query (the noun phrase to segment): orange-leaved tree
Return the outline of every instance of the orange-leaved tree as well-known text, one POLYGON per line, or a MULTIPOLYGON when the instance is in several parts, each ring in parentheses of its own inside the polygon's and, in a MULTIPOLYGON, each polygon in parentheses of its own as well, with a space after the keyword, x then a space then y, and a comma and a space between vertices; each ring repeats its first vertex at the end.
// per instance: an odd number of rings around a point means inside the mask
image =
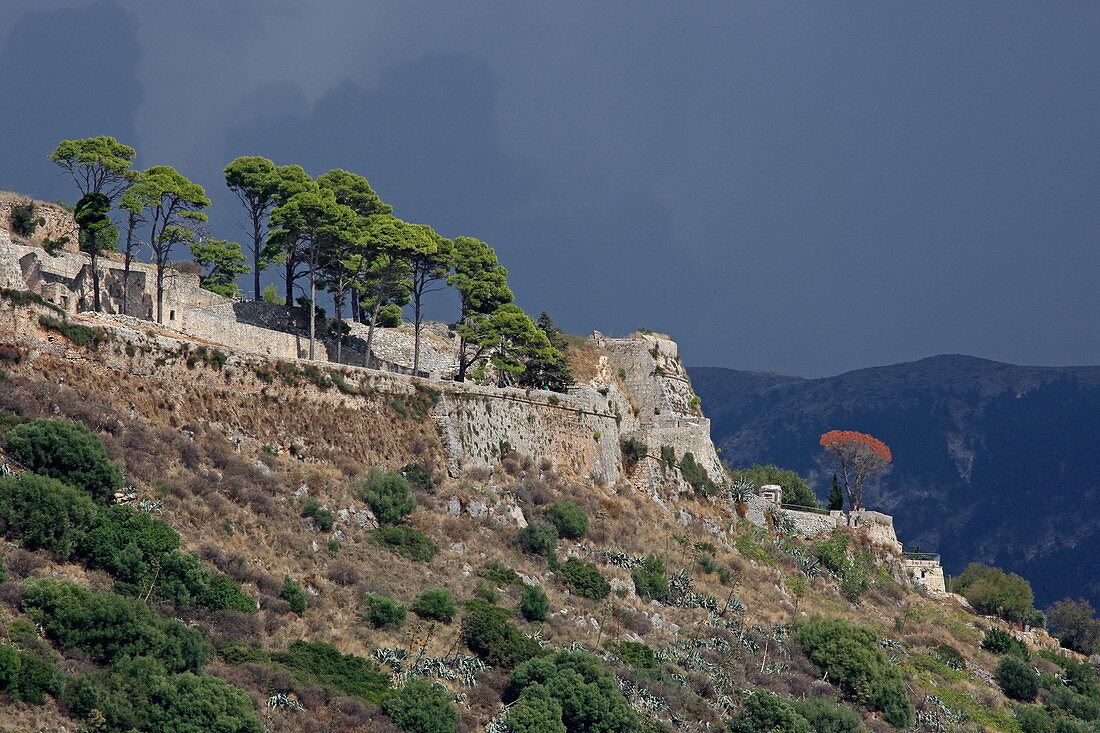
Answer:
POLYGON ((866 479, 889 472, 892 453, 886 444, 870 435, 853 431, 832 430, 823 434, 819 441, 829 455, 841 478, 848 500, 850 510, 855 511, 862 509, 863 492, 866 479))

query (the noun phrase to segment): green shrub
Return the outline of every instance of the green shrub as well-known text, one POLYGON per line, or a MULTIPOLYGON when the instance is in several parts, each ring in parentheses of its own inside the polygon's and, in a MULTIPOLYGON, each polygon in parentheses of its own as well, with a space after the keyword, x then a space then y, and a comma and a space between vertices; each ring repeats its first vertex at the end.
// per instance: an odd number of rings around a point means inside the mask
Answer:
POLYGON ((567 731, 571 733, 640 733, 643 729, 637 715, 619 690, 615 675, 595 655, 579 652, 559 652, 528 661, 516 668, 510 679, 510 689, 520 697, 510 710, 504 722, 509 731, 567 731))
POLYGON ((38 226, 45 224, 45 219, 37 215, 35 202, 30 201, 13 206, 9 215, 11 231, 18 236, 26 238, 32 237, 38 226))
POLYGON ((981 646, 984 650, 1000 655, 1008 654, 1027 660, 1030 654, 1026 644, 1008 632, 995 628, 991 628, 985 633, 981 646))
POLYGON ((278 597, 286 601, 289 605, 292 612, 301 617, 308 607, 308 594, 300 584, 289 577, 285 576, 283 585, 278 597))
POLYGON ((947 644, 943 644, 933 648, 932 653, 935 658, 952 669, 959 670, 963 670, 967 668, 966 660, 957 648, 947 644))
POLYGON ((366 595, 367 609, 363 615, 365 620, 377 629, 387 625, 400 627, 404 624, 407 614, 407 610, 404 604, 391 597, 372 593, 366 595))
POLYGON ((415 678, 404 687, 387 697, 382 704, 383 710, 398 728, 409 733, 457 733, 458 727, 459 715, 452 702, 452 694, 439 684, 423 678, 415 678))
POLYGON ((1015 700, 1026 702, 1033 701, 1039 690, 1039 675, 1028 663, 1012 655, 1005 655, 998 663, 994 672, 995 679, 1005 695, 1015 700))
POLYGON ((787 504, 816 508, 820 505, 816 495, 808 482, 794 471, 781 468, 772 464, 765 465, 755 464, 747 468, 734 469, 731 477, 733 481, 746 481, 757 487, 770 484, 779 485, 782 489, 783 502, 787 504))
POLYGON ((746 697, 742 708, 727 724, 728 733, 812 733, 810 725, 794 708, 790 702, 766 690, 756 690, 746 697))
POLYGON ((654 651, 644 643, 625 641, 613 643, 613 648, 618 654, 622 662, 631 667, 643 669, 655 669, 659 667, 654 651))
POLYGON ((686 452, 681 459, 679 465, 681 476, 692 488, 697 494, 710 496, 717 493, 717 487, 704 468, 697 463, 691 452, 686 452))
POLYGON ((273 660, 291 669, 307 673, 319 682, 350 695, 354 695, 376 704, 384 698, 389 688, 389 681, 375 662, 352 654, 342 654, 332 646, 326 643, 297 640, 290 645, 287 651, 273 654, 273 660))
POLYGON ((0 692, 5 692, 20 700, 33 704, 43 704, 46 694, 55 694, 58 689, 58 677, 52 665, 36 656, 19 651, 8 644, 0 642, 0 692))
POLYGON ((542 589, 534 585, 525 585, 523 591, 519 606, 520 613, 529 622, 543 622, 547 620, 550 608, 548 597, 542 589))
POLYGON ((6 448, 13 457, 33 472, 56 479, 87 492, 99 501, 107 501, 123 484, 123 475, 118 466, 110 460, 98 437, 83 425, 62 419, 40 419, 14 427, 4 437, 6 448))
POLYGON ((109 332, 99 327, 89 327, 44 315, 39 317, 39 323, 42 327, 59 333, 77 346, 83 347, 87 346, 94 350, 98 349, 101 344, 111 338, 109 332))
POLYGON ((169 672, 198 671, 205 661, 208 650, 198 630, 188 628, 180 621, 159 616, 140 600, 109 593, 94 593, 74 584, 44 578, 25 581, 22 587, 24 596, 22 607, 62 649, 81 649, 91 660, 101 664, 109 664, 121 657, 151 656, 157 658, 169 672))
POLYGON ((877 634, 870 628, 853 625, 842 619, 828 618, 815 615, 799 624, 793 640, 806 651, 808 657, 819 667, 847 694, 883 712, 886 720, 896 727, 905 728, 911 724, 915 714, 912 703, 907 694, 899 672, 879 646, 877 634))
POLYGON ((620 447, 624 463, 628 468, 632 468, 640 461, 644 459, 648 452, 648 446, 643 442, 632 438, 620 439, 620 447))
MULTIPOLYGON (((175 551, 159 557, 161 573, 155 588, 158 597, 181 606, 195 606, 212 610, 228 610, 251 614, 257 613, 256 601, 246 594, 238 583, 228 576, 214 571, 203 563, 196 554, 175 551)), ((137 586, 132 591, 140 591, 141 587, 137 586)))
POLYGON ((413 612, 423 618, 449 623, 454 617, 457 612, 457 608, 449 591, 436 587, 426 589, 417 597, 412 605, 413 612))
POLYGON ((952 580, 951 590, 964 596, 976 610, 983 614, 996 615, 1009 621, 1027 621, 1033 619, 1035 611, 1033 607, 1034 595, 1030 585, 1025 579, 1014 573, 1005 574, 1001 569, 971 562, 962 574, 952 580))
POLYGON ((716 573, 719 569, 718 563, 711 556, 702 554, 697 556, 696 560, 702 570, 707 573, 716 573))
POLYGON ((1100 719, 1100 697, 1095 690, 1091 696, 1080 694, 1067 687, 1061 686, 1055 686, 1046 702, 1048 708, 1063 711, 1067 714, 1085 721, 1095 721, 1100 719))
POLYGON ((655 555, 649 555, 642 563, 632 571, 632 577, 637 595, 641 598, 663 601, 668 599, 669 587, 666 575, 665 565, 662 559, 655 555))
POLYGON ((438 546, 429 538, 418 530, 403 525, 383 527, 371 533, 370 538, 379 544, 396 553, 415 561, 430 561, 439 551, 438 546))
POLYGON ((595 600, 601 600, 607 597, 611 590, 611 586, 602 576, 595 564, 581 561, 576 558, 570 558, 561 569, 561 576, 564 582, 576 595, 595 600))
POLYGON ((499 602, 503 596, 493 584, 484 579, 479 579, 475 588, 474 595, 492 604, 499 602))
POLYGON ((477 572, 478 576, 486 579, 498 585, 522 585, 523 582, 519 575, 511 568, 498 561, 489 561, 480 567, 477 572))
POLYGON ((1036 705, 1023 705, 1016 710, 1016 719, 1023 733, 1054 733, 1054 723, 1050 715, 1043 707, 1036 705))
POLYGON ((557 529, 553 524, 533 522, 518 532, 516 538, 518 545, 527 553, 544 556, 553 564, 556 560, 556 545, 558 537, 557 529))
POLYGON ((798 700, 791 701, 795 711, 809 722, 812 729, 817 733, 864 733, 865 729, 862 717, 856 710, 829 697, 823 696, 819 696, 798 700))
POLYGON ((419 463, 411 462, 402 467, 401 472, 412 487, 430 494, 435 493, 435 486, 430 472, 426 467, 419 463))
POLYGON ((102 722, 97 730, 114 731, 138 731, 142 733, 193 733, 197 731, 216 731, 220 733, 261 733, 264 729, 253 710, 248 694, 216 678, 188 673, 170 674, 158 660, 147 657, 122 660, 112 668, 70 679, 61 696, 71 716, 79 720, 89 720, 101 716, 102 722))
POLYGON ((560 538, 576 539, 582 537, 587 533, 589 524, 588 519, 583 509, 572 501, 564 500, 556 502, 550 506, 547 517, 550 523, 554 525, 560 538))
POLYGON ((416 500, 411 494, 409 482, 400 472, 371 469, 365 481, 358 482, 357 487, 358 496, 369 504, 380 524, 392 525, 400 522, 416 508, 416 500))
POLYGON ((332 530, 335 521, 333 513, 322 506, 319 501, 312 497, 307 497, 303 503, 299 516, 310 518, 314 520, 318 526, 319 530, 326 533, 332 530))
POLYGON ((10 539, 20 541, 26 550, 46 549, 66 559, 75 553, 85 534, 92 526, 99 509, 85 493, 55 479, 25 472, 14 476, 0 476, 0 522, 3 526, 4 535, 10 539))
POLYGON ((12 428, 30 421, 7 410, 0 409, 0 438, 8 433, 12 428))
POLYGON ((540 654, 541 649, 536 641, 524 635, 507 621, 513 615, 508 610, 496 607, 480 599, 474 599, 466 603, 466 612, 462 621, 460 638, 474 653, 494 666, 509 669, 540 654))

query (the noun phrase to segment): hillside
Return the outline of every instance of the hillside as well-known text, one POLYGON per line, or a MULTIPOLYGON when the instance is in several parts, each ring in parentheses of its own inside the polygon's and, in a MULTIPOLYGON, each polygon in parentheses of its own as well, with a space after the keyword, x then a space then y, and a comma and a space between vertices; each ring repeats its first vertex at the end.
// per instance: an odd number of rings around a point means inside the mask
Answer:
MULTIPOLYGON (((741 509, 704 482, 691 485, 685 452, 663 442, 610 455, 600 446, 627 424, 634 435, 701 448, 696 431, 704 425, 672 342, 650 335, 586 343, 604 409, 585 412, 589 395, 483 388, 303 360, 276 360, 101 318, 63 316, 29 294, 4 291, 0 304, 0 424, 9 454, 19 447, 12 434, 33 435, 55 421, 86 426, 107 451, 101 460, 89 446, 80 461, 117 462, 137 494, 119 508, 98 504, 56 481, 16 512, 19 487, 40 480, 29 471, 0 478, 7 582, 0 586, 0 650, 38 682, 0 675, 7 702, 0 710, 0 730, 309 731, 602 731, 710 730, 765 731, 1021 730, 1017 715, 1069 718, 1068 704, 1087 718, 1100 686, 1041 630, 1003 636, 1004 622, 972 613, 958 598, 931 594, 913 582, 894 545, 863 529, 804 532, 752 496, 741 509), (992 678, 1016 654, 1044 674, 1043 706, 1013 703, 992 678), (32 532, 36 509, 52 492, 69 497, 42 525, 32 532), (177 533, 187 561, 163 539, 177 533), (1063 694, 1063 678, 1081 686, 1063 694)), ((40 470, 100 491, 88 470, 65 474, 55 458, 36 454, 40 470)))
POLYGON ((970 561, 980 561, 1013 570, 1032 580, 1040 606, 1066 596, 1083 597, 1100 604, 1100 577, 1094 559, 1100 551, 1100 454, 1095 447, 1100 443, 1100 367, 1024 367, 954 354, 902 364, 859 370, 828 378, 808 379, 716 368, 692 368, 690 376, 712 422, 713 437, 728 464, 774 463, 810 475, 820 496, 826 493, 830 477, 822 465, 818 437, 829 428, 862 430, 882 439, 894 450, 894 469, 867 503, 895 516, 899 535, 911 546, 942 552, 946 571, 957 574, 970 561))

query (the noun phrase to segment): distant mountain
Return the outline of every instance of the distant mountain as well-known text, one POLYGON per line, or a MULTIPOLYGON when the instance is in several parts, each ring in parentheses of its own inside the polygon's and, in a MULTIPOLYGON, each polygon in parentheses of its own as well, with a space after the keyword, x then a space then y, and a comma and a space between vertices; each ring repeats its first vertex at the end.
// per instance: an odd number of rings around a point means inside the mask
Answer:
POLYGON ((729 464, 772 463, 807 474, 820 495, 825 494, 832 475, 822 461, 819 435, 832 428, 868 432, 885 441, 894 452, 894 469, 867 498, 866 505, 894 515, 898 533, 907 547, 941 552, 946 570, 955 575, 970 561, 986 562, 1018 572, 1032 582, 1040 607, 1064 596, 1085 597, 1100 607, 1100 367, 1023 367, 963 355, 943 355, 908 363, 858 370, 820 380, 719 368, 693 368, 689 372, 723 459, 729 464))

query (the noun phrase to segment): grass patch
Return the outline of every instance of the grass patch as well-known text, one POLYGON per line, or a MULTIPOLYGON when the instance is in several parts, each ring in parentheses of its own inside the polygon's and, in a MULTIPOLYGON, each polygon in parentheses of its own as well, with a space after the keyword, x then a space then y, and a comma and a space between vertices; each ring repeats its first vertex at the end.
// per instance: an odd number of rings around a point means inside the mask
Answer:
POLYGON ((111 334, 102 328, 95 328, 71 323, 66 320, 59 320, 49 316, 39 316, 39 323, 42 327, 59 333, 78 347, 88 347, 95 351, 103 343, 111 340, 111 334))

